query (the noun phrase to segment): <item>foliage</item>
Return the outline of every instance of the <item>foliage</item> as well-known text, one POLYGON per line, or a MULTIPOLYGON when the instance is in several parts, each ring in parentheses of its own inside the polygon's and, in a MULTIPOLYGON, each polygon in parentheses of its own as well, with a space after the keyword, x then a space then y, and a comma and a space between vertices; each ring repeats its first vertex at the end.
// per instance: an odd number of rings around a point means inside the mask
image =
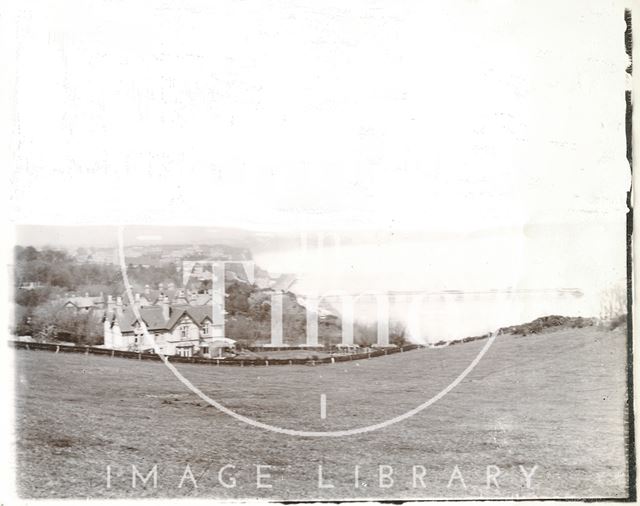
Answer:
MULTIPOLYGON (((15 262, 14 271, 16 287, 25 282, 38 282, 48 287, 56 287, 70 292, 84 293, 83 288, 93 295, 97 294, 95 290, 112 293, 119 293, 123 291, 122 275, 119 266, 110 264, 80 263, 63 251, 47 249, 38 250, 30 246, 26 247, 16 246, 14 250, 15 262)), ((180 276, 174 263, 165 265, 144 267, 137 265, 128 265, 127 272, 132 284, 141 285, 149 284, 155 286, 159 283, 180 283, 180 276)))
POLYGON ((91 311, 85 312, 79 312, 71 308, 65 308, 55 302, 49 302, 36 308, 24 324, 23 332, 29 330, 28 334, 40 341, 60 340, 89 345, 102 344, 103 338, 102 320, 100 316, 91 311))
POLYGON ((409 340, 406 337, 406 329, 405 325, 400 322, 395 322, 390 325, 390 343, 399 347, 401 347, 410 344, 409 340))
POLYGON ((236 315, 237 313, 246 314, 250 311, 249 297, 252 292, 251 286, 245 283, 235 282, 226 287, 226 291, 225 310, 231 315, 236 315))
POLYGON ((627 314, 622 314, 610 320, 609 327, 610 330, 614 330, 620 327, 625 328, 626 328, 627 324, 627 314))
POLYGON ((14 300, 16 304, 30 308, 31 308, 44 304, 50 300, 60 296, 63 294, 63 290, 58 287, 45 286, 43 287, 29 290, 25 290, 17 288, 15 290, 14 300))
POLYGON ((570 317, 555 315, 551 315, 538 318, 530 322, 524 324, 501 328, 499 332, 526 336, 529 334, 536 334, 548 329, 561 326, 573 328, 581 328, 594 325, 595 320, 590 318, 576 317, 570 317))
POLYGON ((26 247, 16 246, 14 251, 15 257, 14 273, 16 287, 25 282, 38 282, 49 287, 57 287, 69 290, 76 290, 79 286, 91 284, 102 284, 113 285, 121 280, 120 270, 114 265, 86 264, 78 263, 66 253, 62 251, 48 249, 38 250, 32 247, 26 247))
MULTIPOLYGON (((140 286, 148 285, 156 287, 160 282, 166 285, 173 283, 179 286, 182 282, 181 276, 174 262, 157 266, 151 265, 147 267, 136 264, 137 265, 129 264, 127 267, 127 274, 133 285, 140 286)), ((118 268, 118 281, 122 276, 118 268)))
MULTIPOLYGON (((364 347, 369 347, 377 343, 378 337, 377 323, 354 323, 354 342, 364 347)), ((406 328, 402 323, 397 321, 389 323, 389 343, 398 346, 403 346, 410 343, 406 338, 406 328)))

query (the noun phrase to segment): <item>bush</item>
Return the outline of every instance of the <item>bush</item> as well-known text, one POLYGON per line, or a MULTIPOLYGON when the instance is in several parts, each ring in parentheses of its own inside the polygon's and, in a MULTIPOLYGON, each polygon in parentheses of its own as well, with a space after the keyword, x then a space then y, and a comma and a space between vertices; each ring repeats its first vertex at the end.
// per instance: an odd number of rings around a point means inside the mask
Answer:
POLYGON ((627 314, 623 314, 614 318, 610 321, 609 328, 610 330, 614 330, 620 327, 626 329, 627 323, 627 314))
POLYGON ((103 335, 102 320, 98 315, 91 312, 78 312, 72 309, 63 308, 60 304, 50 303, 37 307, 33 312, 28 323, 30 334, 39 341, 58 340, 67 340, 79 344, 94 345, 103 343, 103 335))

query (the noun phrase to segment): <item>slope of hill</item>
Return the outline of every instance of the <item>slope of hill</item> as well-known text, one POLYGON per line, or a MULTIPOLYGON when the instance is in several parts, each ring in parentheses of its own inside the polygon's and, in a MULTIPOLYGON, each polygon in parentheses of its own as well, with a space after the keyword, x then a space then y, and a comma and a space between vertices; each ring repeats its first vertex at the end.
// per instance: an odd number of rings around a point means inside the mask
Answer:
MULTIPOLYGON (((626 333, 586 327, 522 336, 500 335, 478 365, 453 391, 425 410, 391 427, 355 436, 330 439, 288 437, 246 425, 209 406, 185 389, 163 365, 91 356, 16 351, 16 410, 18 485, 22 497, 170 497, 296 499, 402 498, 441 497, 446 498, 623 497, 627 496, 626 333), (157 487, 131 487, 131 464, 145 476, 157 464, 157 487), (394 484, 388 488, 379 486, 379 465, 391 466, 394 484), (256 465, 270 475, 271 488, 256 488, 256 465), (487 486, 487 466, 500 468, 499 487, 487 486), (235 477, 236 487, 224 488, 218 478, 219 470, 230 464, 224 477, 235 477), (188 463, 199 487, 195 488, 189 478, 178 487, 188 463), (422 466, 425 478, 415 486, 413 466, 422 466), (323 479, 334 488, 318 488, 318 465, 323 467, 323 479), (457 479, 448 485, 456 465, 465 483, 457 479), (359 488, 354 488, 354 468, 359 465, 359 488), (106 487, 107 466, 111 466, 111 485, 106 487), (533 476, 528 484, 520 465, 533 476)), ((449 347, 422 350, 365 361, 314 367, 219 368, 180 364, 180 371, 208 395, 239 413, 265 423, 302 430, 339 430, 380 422, 404 413, 443 390, 473 359, 486 342, 480 340, 449 347), (320 417, 320 396, 326 395, 326 418, 320 417)))

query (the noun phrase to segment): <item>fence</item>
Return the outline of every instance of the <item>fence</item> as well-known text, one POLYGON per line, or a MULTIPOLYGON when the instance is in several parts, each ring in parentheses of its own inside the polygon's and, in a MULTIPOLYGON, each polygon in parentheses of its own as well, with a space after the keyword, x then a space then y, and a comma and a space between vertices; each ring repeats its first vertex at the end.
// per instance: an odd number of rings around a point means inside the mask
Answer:
MULTIPOLYGON (((309 365, 326 364, 366 359, 414 350, 423 346, 415 344, 399 347, 378 349, 368 352, 332 356, 312 359, 308 358, 301 359, 297 358, 287 359, 281 358, 251 359, 239 358, 211 359, 199 357, 184 357, 174 356, 168 357, 171 363, 190 363, 211 365, 248 366, 295 365, 309 365)), ((89 354, 132 359, 162 361, 161 357, 154 353, 145 353, 130 351, 116 350, 87 346, 60 345, 48 343, 30 343, 18 341, 9 341, 9 345, 17 349, 50 351, 56 353, 70 353, 89 354)))

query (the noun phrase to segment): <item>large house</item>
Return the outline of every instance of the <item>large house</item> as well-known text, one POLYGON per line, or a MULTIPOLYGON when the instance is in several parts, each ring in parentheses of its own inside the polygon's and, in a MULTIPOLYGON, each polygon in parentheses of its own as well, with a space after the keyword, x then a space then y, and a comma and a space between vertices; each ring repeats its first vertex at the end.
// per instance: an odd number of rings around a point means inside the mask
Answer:
POLYGON ((109 295, 104 320, 104 347, 112 349, 138 351, 152 351, 154 340, 162 354, 167 355, 217 357, 222 349, 231 346, 234 341, 224 338, 224 324, 214 323, 211 297, 203 298, 208 304, 196 305, 190 304, 187 297, 178 294, 170 304, 168 295, 160 295, 157 300, 151 303, 146 297, 135 296, 134 306, 124 306, 121 297, 117 297, 115 301, 109 295), (140 319, 146 326, 150 338, 145 338, 140 319), (136 317, 135 306, 141 318, 136 317))

